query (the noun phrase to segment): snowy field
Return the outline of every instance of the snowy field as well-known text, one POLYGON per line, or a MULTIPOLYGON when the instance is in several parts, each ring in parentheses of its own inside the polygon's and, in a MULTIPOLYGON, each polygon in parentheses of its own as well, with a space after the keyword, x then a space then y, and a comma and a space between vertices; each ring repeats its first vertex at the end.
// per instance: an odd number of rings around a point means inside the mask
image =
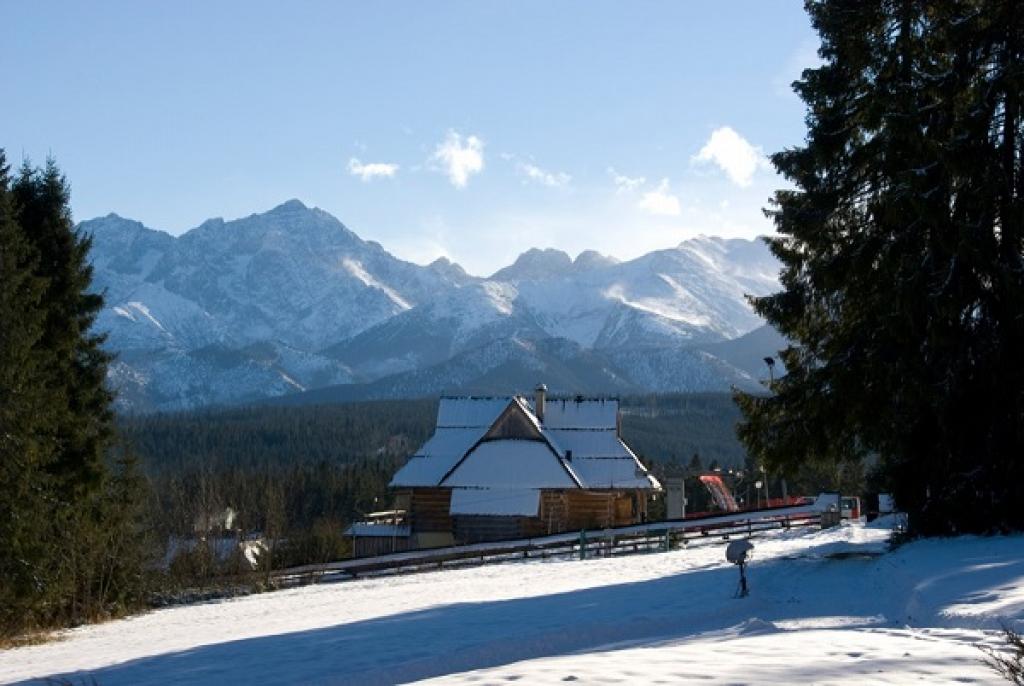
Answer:
POLYGON ((1024 630, 1024 536, 919 541, 883 555, 888 530, 851 525, 828 531, 795 531, 758 537, 749 573, 751 596, 735 600, 737 570, 725 562, 721 541, 677 551, 611 559, 509 563, 478 568, 315 586, 158 611, 120 621, 68 631, 52 643, 0 652, 0 682, 60 680, 77 684, 230 684, 265 683, 380 684, 432 679, 438 684, 579 683, 823 684, 1000 683, 981 660, 980 644, 995 645, 1001 621, 1024 630))

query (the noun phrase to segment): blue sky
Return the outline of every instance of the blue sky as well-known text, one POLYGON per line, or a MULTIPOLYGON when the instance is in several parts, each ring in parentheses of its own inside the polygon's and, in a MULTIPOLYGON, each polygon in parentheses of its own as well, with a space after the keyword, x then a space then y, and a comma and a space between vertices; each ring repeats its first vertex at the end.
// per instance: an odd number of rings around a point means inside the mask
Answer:
POLYGON ((71 180, 76 220, 114 212, 177 235, 213 216, 233 218, 263 211, 293 196, 332 213, 363 237, 378 241, 398 256, 423 263, 445 254, 474 273, 489 274, 529 247, 558 247, 574 255, 587 247, 625 259, 701 234, 751 237, 772 230, 759 211, 780 182, 763 155, 804 140, 803 107, 787 85, 815 60, 816 39, 798 1, 672 2, 172 2, 36 2, 0 2, 0 60, 5 104, 0 110, 0 144, 16 164, 24 154, 39 163, 51 152, 71 180))

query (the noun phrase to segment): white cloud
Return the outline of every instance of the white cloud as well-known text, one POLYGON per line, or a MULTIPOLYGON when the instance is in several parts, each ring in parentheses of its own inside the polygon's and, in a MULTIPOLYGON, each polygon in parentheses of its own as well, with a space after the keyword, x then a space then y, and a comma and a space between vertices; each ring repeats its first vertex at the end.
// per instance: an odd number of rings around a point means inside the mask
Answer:
POLYGON ((482 140, 473 134, 465 137, 454 131, 449 131, 444 141, 438 145, 431 159, 440 166, 440 170, 447 175, 452 184, 457 188, 465 188, 471 175, 481 172, 484 166, 483 148, 484 144, 482 140))
POLYGON ((354 176, 358 176, 362 181, 366 182, 378 177, 390 178, 394 177, 399 168, 399 164, 387 163, 363 163, 354 157, 349 160, 348 167, 349 172, 354 176))
POLYGON ((550 172, 529 163, 521 162, 517 164, 517 171, 530 180, 535 181, 545 186, 556 188, 566 187, 571 181, 571 176, 564 172, 550 172))
POLYGON ((635 191, 646 182, 645 177, 631 177, 619 174, 614 168, 608 167, 607 172, 612 178, 619 192, 624 192, 635 191))
POLYGON ((669 216, 677 216, 681 214, 681 206, 678 197, 669 192, 669 179, 662 179, 656 190, 645 192, 638 204, 639 208, 651 214, 669 216))
POLYGON ((692 161, 700 163, 713 162, 726 173, 732 182, 739 186, 744 187, 751 185, 754 173, 760 168, 767 167, 767 161, 761 148, 752 145, 732 128, 725 126, 713 131, 708 141, 697 155, 693 156, 692 161))

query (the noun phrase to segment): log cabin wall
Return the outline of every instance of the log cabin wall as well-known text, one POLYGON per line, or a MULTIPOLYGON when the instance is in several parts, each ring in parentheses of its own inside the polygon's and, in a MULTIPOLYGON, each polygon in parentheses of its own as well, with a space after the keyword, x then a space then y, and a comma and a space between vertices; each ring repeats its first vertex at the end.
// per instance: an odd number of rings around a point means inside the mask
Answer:
POLYGON ((568 509, 567 498, 564 491, 542 491, 539 517, 543 534, 558 533, 568 530, 568 509))
POLYGON ((595 529, 634 523, 632 498, 628 492, 608 492, 577 490, 565 492, 567 509, 567 513, 564 530, 595 529))
POLYGON ((637 500, 646 500, 645 495, 621 491, 595 491, 574 490, 570 491, 543 491, 539 516, 544 533, 555 533, 585 529, 594 529, 627 525, 641 521, 641 508, 636 505, 637 500))
POLYGON ((641 522, 646 508, 646 494, 630 491, 542 490, 538 517, 519 517, 476 515, 459 515, 453 517, 450 513, 451 490, 443 488, 415 488, 396 493, 396 502, 408 503, 409 518, 413 533, 451 533, 458 544, 531 537, 584 529, 593 530, 641 522))
POLYGON ((452 532, 453 526, 450 510, 451 490, 444 488, 416 488, 411 490, 409 502, 410 523, 414 532, 452 532))

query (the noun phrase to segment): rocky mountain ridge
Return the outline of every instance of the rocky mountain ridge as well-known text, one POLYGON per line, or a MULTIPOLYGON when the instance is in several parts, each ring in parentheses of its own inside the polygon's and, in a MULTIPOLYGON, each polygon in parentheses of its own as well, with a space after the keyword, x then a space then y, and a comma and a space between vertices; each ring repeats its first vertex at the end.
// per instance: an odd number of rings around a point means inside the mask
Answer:
POLYGON ((544 379, 558 392, 642 392, 646 390, 700 391, 757 386, 757 371, 738 366, 708 350, 762 326, 744 296, 762 295, 777 289, 778 265, 762 242, 701 237, 624 262, 587 250, 574 259, 558 250, 531 250, 488 278, 475 277, 445 258, 423 267, 394 257, 376 242, 363 240, 328 213, 292 199, 267 212, 231 221, 212 219, 176 238, 113 214, 81 223, 78 229, 93 236, 94 286, 107 296, 96 326, 109 334, 108 345, 118 356, 110 371, 122 410, 140 412, 251 402, 321 388, 337 388, 341 397, 394 397, 470 391, 499 392, 544 379))

